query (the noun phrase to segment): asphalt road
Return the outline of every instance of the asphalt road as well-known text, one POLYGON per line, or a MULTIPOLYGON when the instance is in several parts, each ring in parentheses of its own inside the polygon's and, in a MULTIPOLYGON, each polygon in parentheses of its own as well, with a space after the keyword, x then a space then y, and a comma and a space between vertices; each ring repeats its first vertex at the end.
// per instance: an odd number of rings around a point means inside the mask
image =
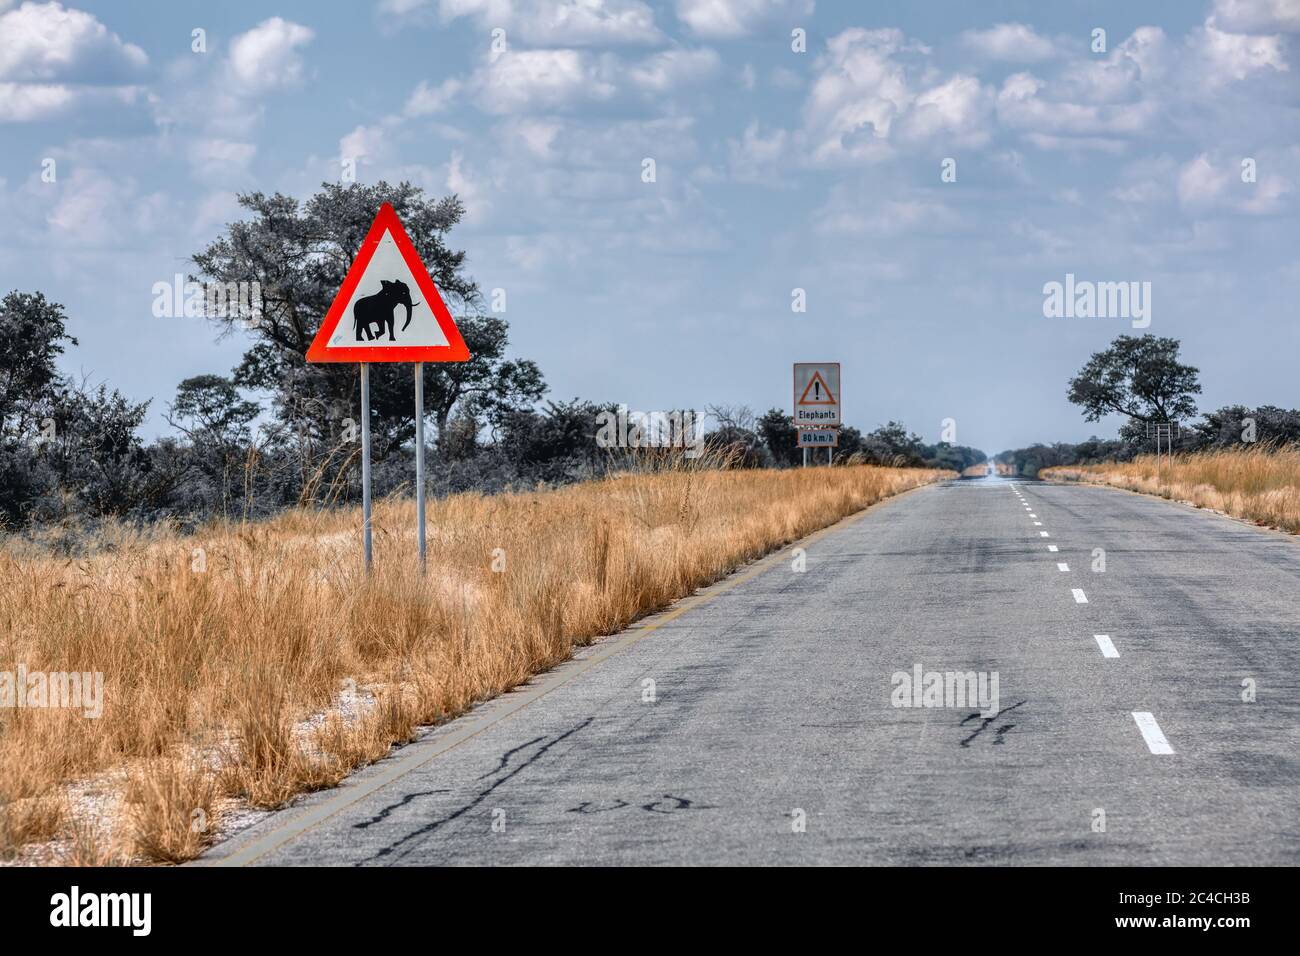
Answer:
POLYGON ((210 851, 204 861, 229 864, 411 865, 416 864, 1296 864, 1300 849, 1300 542, 1194 509, 1109 489, 988 479, 947 482, 890 500, 804 542, 804 571, 789 548, 619 635, 600 642, 549 674, 434 731, 331 791, 315 794, 210 851), (899 707, 893 674, 923 671, 998 674, 998 713, 985 720, 977 705, 899 707), (1255 701, 1242 701, 1246 680, 1254 681, 1255 701))

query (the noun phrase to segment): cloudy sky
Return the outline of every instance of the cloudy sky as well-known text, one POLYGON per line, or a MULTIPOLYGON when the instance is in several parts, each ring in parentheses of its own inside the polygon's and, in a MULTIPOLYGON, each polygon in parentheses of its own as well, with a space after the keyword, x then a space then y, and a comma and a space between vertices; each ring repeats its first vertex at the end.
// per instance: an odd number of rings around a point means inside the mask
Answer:
POLYGON ((986 449, 1112 433, 1116 423, 1088 424, 1065 399, 1066 381, 1091 353, 1131 326, 1125 318, 1045 318, 1043 284, 1064 279, 1151 282, 1151 334, 1178 336, 1205 381, 1204 409, 1231 402, 1300 406, 1296 356, 1300 353, 1300 0, 832 3, 827 0, 443 0, 61 3, 0 1, 0 289, 40 290, 67 306, 79 345, 63 365, 155 403, 150 433, 165 429, 158 415, 184 376, 231 370, 247 343, 216 339, 201 319, 155 319, 152 294, 239 213, 234 194, 252 189, 307 197, 353 157, 361 181, 408 179, 436 194, 459 193, 469 213, 452 237, 483 289, 505 288, 515 353, 539 361, 556 399, 577 396, 648 410, 719 403, 789 407, 792 360, 842 361, 847 421, 866 428, 896 417, 934 442, 946 417, 957 420, 957 441, 986 449), (804 289, 806 312, 792 312, 793 290, 804 289), (193 52, 195 29, 205 30, 206 52, 193 52), (645 159, 655 160, 655 182, 642 181, 645 159))

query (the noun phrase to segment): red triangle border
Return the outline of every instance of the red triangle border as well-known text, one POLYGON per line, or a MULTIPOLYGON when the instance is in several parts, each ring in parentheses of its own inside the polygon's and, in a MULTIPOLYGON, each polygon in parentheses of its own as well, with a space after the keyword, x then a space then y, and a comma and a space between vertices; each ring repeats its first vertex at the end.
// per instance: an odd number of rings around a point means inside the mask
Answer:
POLYGON ((471 359, 468 347, 391 204, 384 202, 381 207, 316 335, 306 353, 306 361, 310 363, 355 362, 462 362, 471 359), (448 344, 437 346, 366 346, 327 348, 327 344, 347 310, 347 306, 379 246, 386 230, 391 234, 425 301, 430 307, 448 344))

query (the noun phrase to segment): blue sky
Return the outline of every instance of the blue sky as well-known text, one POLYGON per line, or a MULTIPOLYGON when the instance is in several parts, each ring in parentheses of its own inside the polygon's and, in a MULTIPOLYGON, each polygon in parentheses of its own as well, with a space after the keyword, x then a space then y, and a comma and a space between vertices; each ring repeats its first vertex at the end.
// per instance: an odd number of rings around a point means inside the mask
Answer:
POLYGON ((1229 403, 1300 405, 1295 359, 1300 352, 1300 0, 1185 0, 1181 2, 831 3, 824 0, 564 0, 379 0, 369 3, 0 3, 0 289, 38 289, 67 306, 79 344, 63 366, 154 403, 149 433, 166 430, 159 415, 183 377, 231 370, 247 344, 192 318, 154 318, 151 295, 238 214, 236 191, 281 191, 304 198, 354 157, 361 181, 411 179, 435 194, 460 193, 470 213, 452 236, 483 290, 505 289, 514 353, 539 362, 555 398, 581 397, 649 410, 720 403, 789 408, 791 361, 842 361, 846 420, 865 428, 896 418, 935 442, 944 418, 956 419, 958 441, 988 450, 1113 432, 1118 423, 1087 424, 1065 398, 1066 382, 1090 354, 1130 327, 1127 318, 1045 318, 1043 286, 1073 273, 1079 280, 1151 282, 1151 334, 1177 336, 1203 376, 1202 409, 1229 403), (805 289, 807 312, 791 311, 793 289, 805 289), (206 30, 206 52, 192 52, 192 30, 206 30), (943 160, 956 160, 956 181, 941 181, 943 160), (806 52, 792 50, 792 29, 806 32, 806 52), (642 181, 644 159, 655 159, 656 182, 642 181), (1092 51, 1094 28, 1105 29, 1105 52, 1092 51), (47 158, 56 161, 55 182, 41 179, 47 158), (1254 160, 1254 182, 1242 182, 1244 159, 1254 160))

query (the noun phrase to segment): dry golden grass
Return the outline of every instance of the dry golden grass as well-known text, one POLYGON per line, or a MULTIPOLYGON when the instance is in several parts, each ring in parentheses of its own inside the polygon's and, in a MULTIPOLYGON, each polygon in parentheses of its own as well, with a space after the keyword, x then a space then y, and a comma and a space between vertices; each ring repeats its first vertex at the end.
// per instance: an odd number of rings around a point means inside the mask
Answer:
POLYGON ((103 714, 95 720, 69 710, 0 710, 0 852, 63 831, 72 834, 72 861, 119 860, 119 853, 59 801, 73 781, 118 774, 127 858, 177 862, 200 852, 211 828, 192 825, 225 796, 272 808, 303 791, 335 784, 343 775, 412 737, 416 726, 445 720, 567 658, 574 647, 618 630, 753 559, 886 497, 952 473, 859 466, 778 471, 724 470, 679 466, 540 492, 486 497, 468 493, 428 503, 429 570, 423 577, 416 568, 413 502, 379 501, 374 514, 375 570, 368 580, 360 566, 359 511, 291 511, 263 523, 218 525, 186 537, 154 530, 139 536, 115 529, 91 557, 78 560, 40 556, 28 545, 0 548, 0 657, 3 667, 104 673, 103 714))
POLYGON ((1300 449, 1293 447, 1278 448, 1263 445, 1254 447, 1175 456, 1171 466, 1166 458, 1142 456, 1129 463, 1110 463, 1088 466, 1057 467, 1043 470, 1039 476, 1050 480, 1087 482, 1110 485, 1190 503, 1198 507, 1214 510, 1292 533, 1300 533, 1300 449))

